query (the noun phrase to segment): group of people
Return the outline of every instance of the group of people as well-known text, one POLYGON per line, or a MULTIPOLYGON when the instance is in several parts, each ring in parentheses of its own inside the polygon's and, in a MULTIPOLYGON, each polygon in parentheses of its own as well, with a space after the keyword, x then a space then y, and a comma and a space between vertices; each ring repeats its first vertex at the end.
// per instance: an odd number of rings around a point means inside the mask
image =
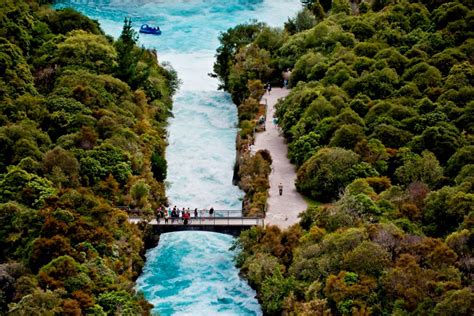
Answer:
POLYGON ((171 219, 171 223, 182 222, 185 226, 190 222, 191 218, 201 218, 201 220, 205 220, 202 218, 210 217, 214 217, 214 208, 212 207, 208 210, 204 209, 198 210, 196 207, 193 211, 189 208, 182 208, 181 210, 175 206, 172 209, 171 207, 167 208, 165 206, 161 206, 156 210, 155 215, 158 225, 163 219, 165 224, 168 224, 171 219))
POLYGON ((266 90, 269 95, 270 93, 272 88, 270 82, 267 82, 264 86, 265 92, 266 90))
MULTIPOLYGON (((289 85, 289 81, 291 76, 291 71, 288 67, 286 70, 282 72, 283 82, 283 88, 284 88, 288 89, 289 85)), ((272 87, 270 82, 267 82, 264 86, 265 91, 269 94, 271 94, 272 87)))

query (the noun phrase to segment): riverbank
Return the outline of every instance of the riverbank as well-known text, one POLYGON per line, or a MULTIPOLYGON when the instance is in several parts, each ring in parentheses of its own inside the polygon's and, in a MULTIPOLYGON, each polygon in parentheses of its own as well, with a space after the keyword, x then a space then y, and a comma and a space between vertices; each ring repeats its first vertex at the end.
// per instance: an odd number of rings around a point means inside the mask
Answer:
MULTIPOLYGON (((248 83, 248 96, 241 104, 237 106, 238 112, 238 119, 240 130, 236 137, 236 158, 233 182, 239 186, 245 193, 242 204, 243 214, 246 216, 254 216, 265 217, 266 205, 268 196, 269 182, 269 175, 271 171, 271 165, 272 159, 268 151, 264 150, 256 152, 254 144, 256 132, 264 129, 264 125, 259 122, 259 118, 265 116, 265 105, 259 101, 265 92, 264 87, 260 80, 250 80, 248 83)), ((236 100, 235 95, 232 100, 236 100)))

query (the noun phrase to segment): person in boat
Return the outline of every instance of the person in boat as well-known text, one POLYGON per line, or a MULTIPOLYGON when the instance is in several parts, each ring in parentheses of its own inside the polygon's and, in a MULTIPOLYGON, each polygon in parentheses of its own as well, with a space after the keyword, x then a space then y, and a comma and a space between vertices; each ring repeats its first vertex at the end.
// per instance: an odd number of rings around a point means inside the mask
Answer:
POLYGON ((161 31, 159 26, 153 27, 154 26, 150 26, 147 24, 143 24, 140 29, 141 31, 145 32, 149 32, 160 33, 161 31))

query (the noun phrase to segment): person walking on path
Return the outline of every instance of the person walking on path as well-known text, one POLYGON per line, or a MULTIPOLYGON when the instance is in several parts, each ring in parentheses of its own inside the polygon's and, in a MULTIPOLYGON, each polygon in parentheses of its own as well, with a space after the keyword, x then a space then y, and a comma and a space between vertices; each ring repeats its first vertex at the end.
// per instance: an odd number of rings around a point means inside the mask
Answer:
POLYGON ((288 89, 288 85, 291 74, 291 72, 289 68, 287 68, 282 74, 284 84, 284 88, 288 89))
POLYGON ((267 84, 266 83, 265 88, 269 95, 271 94, 271 92, 272 88, 270 83, 268 81, 267 84))
POLYGON ((279 186, 278 184, 279 195, 282 196, 283 190, 283 184, 280 182, 279 186))

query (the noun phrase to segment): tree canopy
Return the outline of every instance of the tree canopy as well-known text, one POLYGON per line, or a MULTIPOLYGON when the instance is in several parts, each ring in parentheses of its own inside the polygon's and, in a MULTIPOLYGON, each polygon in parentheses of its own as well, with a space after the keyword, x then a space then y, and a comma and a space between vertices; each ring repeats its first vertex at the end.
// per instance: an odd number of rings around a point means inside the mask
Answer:
POLYGON ((249 79, 282 86, 282 73, 291 70, 289 95, 277 104, 276 118, 288 142, 288 157, 297 167, 296 189, 321 206, 310 208, 301 215, 301 222, 285 231, 272 227, 253 229, 242 234, 237 243, 240 253, 237 263, 259 295, 264 313, 275 315, 441 315, 445 314, 468 315, 473 313, 472 276, 473 198, 473 159, 472 110, 474 93, 473 80, 473 1, 347 1, 305 1, 303 10, 279 29, 257 23, 238 26, 222 34, 215 67, 216 74, 239 106, 242 132, 258 128, 255 108, 247 106, 252 93, 247 84, 249 79), (271 45, 259 39, 264 33, 267 38, 281 34, 271 45), (240 42, 233 36, 247 29, 250 35, 240 42), (244 66, 257 62, 260 68, 244 66))
POLYGON ((0 314, 19 315, 99 315, 114 314, 147 315, 151 306, 133 290, 133 282, 143 266, 143 250, 142 231, 127 222, 127 214, 117 206, 138 207, 146 212, 166 202, 164 183, 166 176, 165 148, 166 144, 166 120, 170 113, 173 95, 179 82, 173 69, 158 65, 155 52, 137 46, 137 37, 130 25, 130 20, 125 20, 123 34, 116 42, 105 35, 96 22, 71 9, 53 10, 43 5, 51 1, 4 0, 0 13, 0 207, 0 314))

